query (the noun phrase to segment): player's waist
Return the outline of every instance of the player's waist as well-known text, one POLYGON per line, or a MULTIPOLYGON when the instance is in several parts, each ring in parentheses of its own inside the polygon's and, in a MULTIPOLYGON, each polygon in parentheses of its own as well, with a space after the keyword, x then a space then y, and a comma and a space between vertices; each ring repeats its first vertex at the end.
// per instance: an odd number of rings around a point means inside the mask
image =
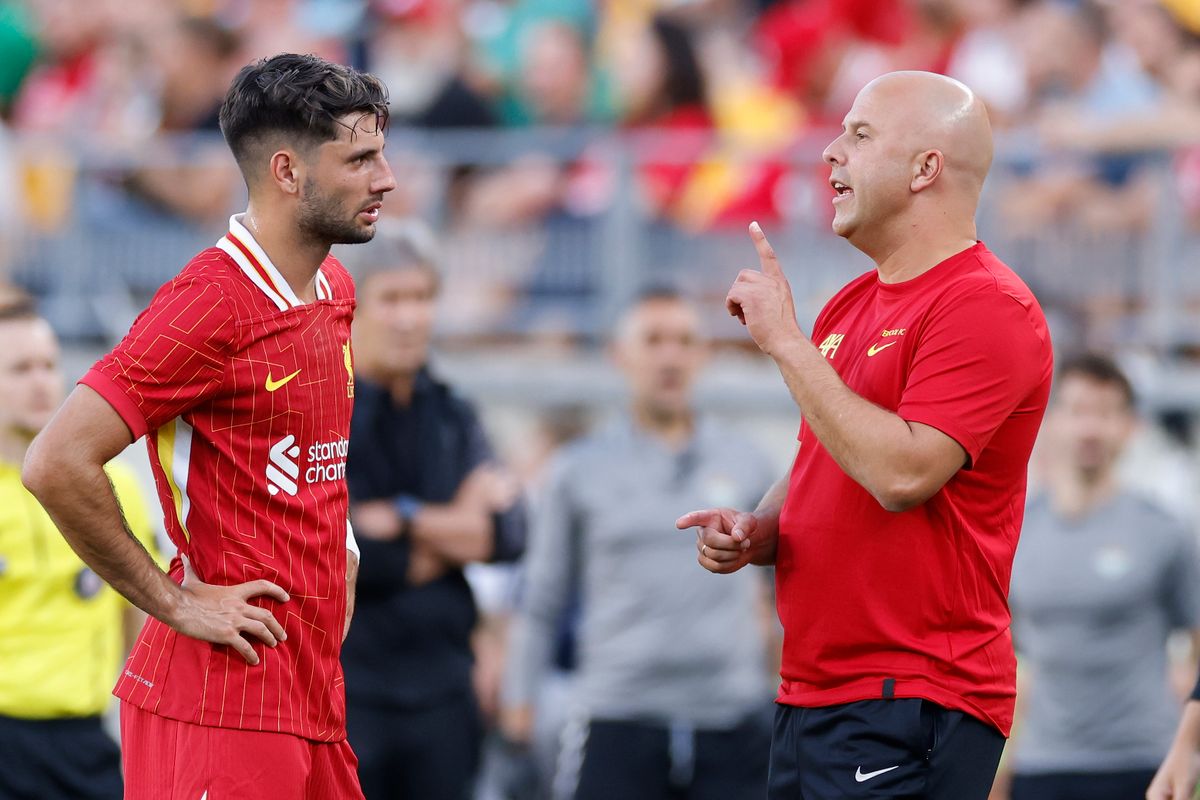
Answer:
POLYGON ((126 711, 126 703, 148 713, 197 726, 232 730, 257 731, 286 734, 318 742, 337 742, 346 739, 344 703, 337 706, 310 705, 302 713, 240 713, 215 707, 197 708, 172 697, 166 697, 156 702, 149 702, 133 693, 122 691, 120 683, 114 693, 123 703, 122 714, 126 711))

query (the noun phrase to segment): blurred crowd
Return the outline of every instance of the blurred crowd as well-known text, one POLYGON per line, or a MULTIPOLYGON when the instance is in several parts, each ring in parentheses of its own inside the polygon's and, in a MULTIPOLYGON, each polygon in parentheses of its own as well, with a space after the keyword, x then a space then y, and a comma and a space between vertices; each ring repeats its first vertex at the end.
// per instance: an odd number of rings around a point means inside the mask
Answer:
MULTIPOLYGON (((668 245, 631 251, 643 271, 663 262, 705 261, 703 252, 678 256, 678 234, 718 236, 756 218, 769 228, 827 232, 829 187, 819 153, 858 89, 878 73, 897 69, 933 70, 961 78, 986 100, 1002 144, 982 224, 988 241, 1135 240, 1189 232, 1200 220, 1200 9, 1193 0, 301 0, 1 0, 0 5, 0 180, 21 190, 0 197, 0 229, 127 238, 94 256, 122 273, 131 259, 160 259, 158 252, 128 246, 128 238, 216 231, 241 200, 241 186, 217 134, 216 109, 232 75, 247 61, 282 50, 313 52, 378 73, 390 89, 394 134, 389 156, 401 184, 384 208, 387 214, 425 218, 463 248, 471 279, 447 278, 462 301, 462 314, 495 328, 537 329, 544 315, 590 320, 614 236, 632 238, 626 217, 644 240, 662 232, 668 245)), ((1149 293, 1127 249, 1103 247, 1111 273, 1086 301, 1085 313, 1135 311, 1149 293)), ((48 261, 23 251, 5 260, 35 272, 48 261)), ((1052 304, 1073 304, 1051 274, 1045 279, 1052 304)), ((1045 250, 1034 249, 1023 260, 1033 271, 1045 250)))

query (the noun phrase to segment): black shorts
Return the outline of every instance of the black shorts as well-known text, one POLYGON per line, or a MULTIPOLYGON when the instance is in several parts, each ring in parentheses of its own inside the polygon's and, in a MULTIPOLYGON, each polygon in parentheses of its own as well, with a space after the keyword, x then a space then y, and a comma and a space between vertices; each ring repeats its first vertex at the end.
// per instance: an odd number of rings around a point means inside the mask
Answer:
POLYGON ((1018 774, 1014 775, 1011 791, 1011 800, 1142 800, 1156 772, 1154 768, 1148 769, 1094 773, 1076 773, 1018 774))
POLYGON ((841 800, 845 798, 891 798, 909 800, 987 800, 1005 742, 1001 732, 968 715, 921 699, 867 700, 831 707, 803 708, 781 705, 777 707, 767 798, 771 800, 841 800))
MULTIPOLYGON (((556 797, 579 800, 760 800, 765 794, 770 741, 770 716, 768 708, 752 715, 735 727, 723 730, 695 729, 687 726, 593 719, 588 723, 583 744, 582 763, 573 779, 556 776, 556 797)), ((565 744, 562 761, 569 762, 571 757, 565 744)))
POLYGON ((0 800, 55 800, 68 798, 86 800, 121 800, 123 793, 119 748, 103 729, 100 717, 42 720, 29 720, 0 716, 0 800))

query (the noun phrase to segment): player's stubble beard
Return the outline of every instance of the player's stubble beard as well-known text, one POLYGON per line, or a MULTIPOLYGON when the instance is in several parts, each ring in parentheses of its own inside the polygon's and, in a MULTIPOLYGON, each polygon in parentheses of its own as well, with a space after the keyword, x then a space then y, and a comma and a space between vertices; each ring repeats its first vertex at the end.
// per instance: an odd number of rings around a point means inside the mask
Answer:
POLYGON ((304 184, 304 194, 299 204, 297 224, 303 236, 323 245, 344 244, 358 244, 370 241, 375 235, 375 225, 361 226, 356 223, 358 212, 348 212, 339 200, 320 191, 314 179, 308 178, 304 184))

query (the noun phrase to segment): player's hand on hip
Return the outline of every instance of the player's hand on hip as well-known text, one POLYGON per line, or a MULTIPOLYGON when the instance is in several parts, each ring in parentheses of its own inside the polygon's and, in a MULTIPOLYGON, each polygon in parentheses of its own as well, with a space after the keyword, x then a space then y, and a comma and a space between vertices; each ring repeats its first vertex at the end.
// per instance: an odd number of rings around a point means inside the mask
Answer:
POLYGON ((267 580, 258 580, 231 586, 207 585, 196 576, 189 561, 183 558, 185 573, 180 600, 168 622, 175 631, 200 640, 231 646, 251 665, 257 665, 260 660, 248 637, 253 637, 273 648, 288 637, 272 613, 249 602, 253 598, 263 596, 287 603, 290 597, 281 587, 267 580))
POLYGON ((761 270, 747 269, 741 271, 727 295, 726 304, 727 310, 744 324, 757 345, 765 353, 771 356, 786 340, 802 335, 796 321, 794 302, 790 286, 773 249, 756 221, 750 225, 750 231, 760 262, 761 270))
POLYGON ((754 514, 726 508, 715 508, 690 512, 677 519, 676 526, 681 530, 697 528, 697 539, 698 563, 707 570, 720 574, 732 573, 750 563, 752 539, 758 530, 758 519, 754 514))
POLYGON ((1159 769, 1146 793, 1147 800, 1191 800, 1197 781, 1196 754, 1185 749, 1173 748, 1159 769))

